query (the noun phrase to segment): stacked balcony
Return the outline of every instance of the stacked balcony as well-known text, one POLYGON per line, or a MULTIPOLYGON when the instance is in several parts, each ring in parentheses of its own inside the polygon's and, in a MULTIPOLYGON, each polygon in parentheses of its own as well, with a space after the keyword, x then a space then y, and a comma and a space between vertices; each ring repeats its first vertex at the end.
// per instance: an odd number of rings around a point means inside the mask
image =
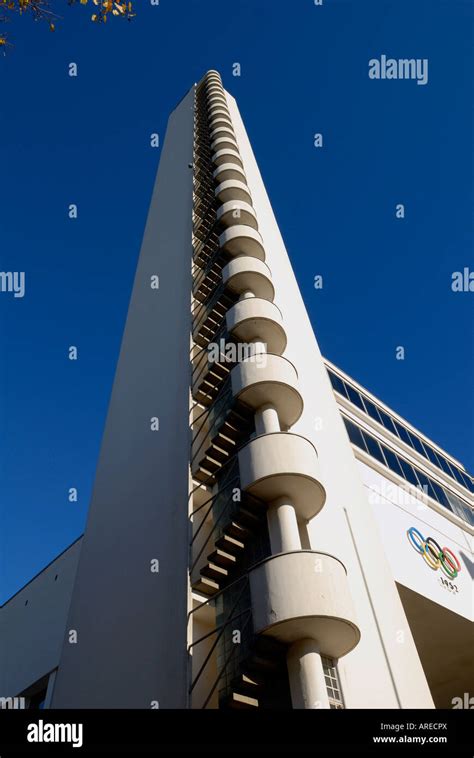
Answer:
POLYGON ((235 587, 245 580, 248 599, 245 612, 249 614, 246 642, 236 659, 232 648, 227 652, 234 662, 227 661, 226 623, 218 635, 218 657, 226 661, 219 686, 219 707, 255 708, 288 706, 290 687, 294 707, 315 707, 304 701, 296 672, 302 661, 312 661, 305 675, 320 667, 321 654, 338 659, 357 644, 359 635, 350 600, 345 567, 336 557, 302 548, 299 526, 316 516, 324 506, 326 497, 316 448, 310 440, 290 431, 305 410, 296 367, 283 356, 287 346, 284 317, 275 301, 275 291, 255 208, 220 75, 211 71, 199 86, 196 96, 193 323, 192 439, 191 468, 194 483, 193 502, 192 589, 211 598, 208 602, 232 618, 235 587), (210 346, 217 349, 210 359, 210 346), (279 697, 271 699, 271 688, 279 697))

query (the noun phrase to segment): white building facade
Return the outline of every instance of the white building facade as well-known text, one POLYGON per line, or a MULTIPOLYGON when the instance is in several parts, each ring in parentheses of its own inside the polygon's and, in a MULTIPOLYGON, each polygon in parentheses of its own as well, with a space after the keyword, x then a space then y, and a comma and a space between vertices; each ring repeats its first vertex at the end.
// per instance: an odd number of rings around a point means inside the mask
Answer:
POLYGON ((1 609, 8 654, 0 672, 0 696, 43 692, 47 708, 349 708, 451 708, 473 683, 474 669, 470 644, 473 616, 472 578, 473 482, 463 466, 322 357, 235 100, 224 90, 219 73, 212 71, 185 96, 171 116, 134 285, 85 534, 71 552, 66 583, 53 585, 48 578, 56 571, 55 562, 1 609), (56 644, 21 667, 15 649, 16 628, 29 629, 25 592, 35 596, 35 586, 48 587, 48 613, 38 605, 36 623, 40 640, 54 629, 56 644))

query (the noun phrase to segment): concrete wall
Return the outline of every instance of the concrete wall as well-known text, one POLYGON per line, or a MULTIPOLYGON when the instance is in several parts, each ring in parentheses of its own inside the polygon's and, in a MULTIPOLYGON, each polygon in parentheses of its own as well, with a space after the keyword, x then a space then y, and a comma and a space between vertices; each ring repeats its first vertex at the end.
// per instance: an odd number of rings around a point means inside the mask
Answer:
POLYGON ((189 363, 192 238, 192 182, 194 89, 190 91, 171 115, 140 256, 108 414, 67 629, 77 631, 77 645, 65 638, 52 701, 52 708, 150 708, 153 701, 158 701, 160 708, 183 708, 187 702, 187 665, 186 640, 188 532, 189 397, 190 369, 189 363), (151 290, 151 276, 160 276, 160 290, 151 290), (159 417, 159 431, 151 431, 150 418, 159 417), (159 560, 159 573, 151 572, 151 560, 159 560))
POLYGON ((0 608, 0 697, 15 696, 50 672, 58 666, 72 591, 82 540, 78 540, 59 556, 31 581, 0 608))
MULTIPOLYGON (((333 393, 314 334, 237 107, 234 99, 228 95, 229 105, 245 170, 276 291, 275 301, 282 311, 284 327, 288 336, 288 347, 285 354, 297 367, 305 405, 302 418, 291 430, 309 438, 318 449, 323 483, 327 490, 327 502, 321 513, 315 517, 309 526, 309 544, 313 549, 331 553, 342 560, 347 567, 350 586, 362 638, 355 650, 342 659, 339 666, 347 707, 370 708, 433 707, 433 703, 379 533, 333 393)), ((302 214, 302 223, 316 226, 317 220, 302 214)))

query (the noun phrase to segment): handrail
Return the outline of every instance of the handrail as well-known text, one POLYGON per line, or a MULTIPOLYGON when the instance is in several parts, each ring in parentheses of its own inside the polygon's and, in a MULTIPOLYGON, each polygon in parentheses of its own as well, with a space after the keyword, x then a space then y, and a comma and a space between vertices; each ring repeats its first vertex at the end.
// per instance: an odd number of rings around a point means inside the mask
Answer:
MULTIPOLYGON (((212 481, 216 479, 216 474, 211 474, 208 478, 201 482, 195 487, 191 491, 188 496, 188 503, 196 492, 203 487, 206 487, 211 484, 213 486, 214 482, 212 481)), ((224 483, 225 481, 225 475, 229 473, 226 470, 229 466, 236 465, 237 457, 234 453, 221 467, 217 473, 218 476, 222 476, 224 472, 224 483)), ((223 483, 219 481, 220 485, 223 483)))
POLYGON ((226 288, 222 281, 210 294, 206 300, 200 302, 200 304, 196 311, 192 314, 193 324, 193 333, 197 331, 203 323, 202 315, 206 313, 209 314, 217 303, 222 295, 224 294, 226 288))
MULTIPOLYGON (((223 666, 208 695, 201 709, 205 709, 215 690, 233 655, 234 655, 236 651, 238 646, 234 645, 231 649, 231 651, 225 661, 223 666)), ((241 631, 244 631, 249 622, 252 618, 252 613, 250 608, 247 612, 247 618, 244 623, 241 631)))
MULTIPOLYGON (((208 430, 204 435, 197 449, 192 456, 191 463, 195 461, 207 439, 211 441, 214 437, 213 432, 216 425, 219 419, 222 415, 222 410, 218 405, 222 405, 226 412, 230 409, 233 399, 232 393, 228 391, 228 387, 223 387, 221 391, 224 391, 222 396, 218 396, 214 402, 198 417, 197 422, 204 415, 208 418, 213 412, 216 416, 208 430), (217 407, 218 412, 215 411, 217 407)), ((197 440, 204 427, 206 421, 206 417, 202 422, 199 428, 192 437, 192 444, 197 440)))
MULTIPOLYGON (((194 357, 191 354, 191 360, 195 360, 201 353, 208 353, 208 345, 204 347, 194 344, 189 352, 192 354, 192 352, 195 347, 199 347, 199 350, 194 357)), ((227 333, 226 327, 222 326, 221 330, 214 335, 216 340, 218 340, 227 333)), ((192 374, 192 378, 196 370, 200 365, 202 361, 202 357, 201 356, 193 369, 192 374)), ((194 379, 191 380, 194 382, 194 379)), ((227 344, 227 338, 226 341, 227 344)))
MULTIPOLYGON (((191 566, 190 571, 193 571, 200 559, 202 554, 213 536, 222 518, 229 508, 229 503, 234 502, 229 499, 215 521, 211 530, 210 531, 208 536, 191 566)), ((214 506, 214 500, 222 493, 217 493, 212 499, 211 503, 202 521, 191 542, 192 545, 206 520, 207 516, 214 506)), ((226 490, 229 485, 227 485, 226 490)))
MULTIPOLYGON (((220 629, 218 634, 196 676, 191 684, 189 692, 191 693, 199 680, 203 671, 212 655, 227 626, 234 620, 233 614, 236 608, 249 584, 249 578, 247 573, 244 577, 240 577, 238 581, 245 580, 242 589, 220 629)), ((188 647, 188 651, 196 644, 198 644, 198 642, 192 644, 188 647)), ((237 615, 240 616, 246 612, 242 612, 237 615)), ((214 632, 218 632, 215 628, 214 632)), ((230 586, 229 584, 226 589, 230 586)), ((207 705, 208 700, 206 700, 207 705)))

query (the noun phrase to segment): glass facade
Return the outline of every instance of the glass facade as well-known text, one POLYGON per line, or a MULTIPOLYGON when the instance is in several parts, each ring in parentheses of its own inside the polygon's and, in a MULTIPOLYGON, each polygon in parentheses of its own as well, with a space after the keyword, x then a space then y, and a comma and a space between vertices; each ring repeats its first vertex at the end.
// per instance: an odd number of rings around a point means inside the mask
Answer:
POLYGON ((342 416, 351 442, 358 447, 363 450, 410 483, 414 487, 418 488, 463 520, 474 526, 474 515, 472 509, 457 496, 440 485, 424 473, 404 459, 397 453, 389 448, 367 432, 348 419, 342 416))
POLYGON ((449 461, 440 453, 434 450, 429 444, 407 429, 388 413, 358 390, 328 368, 328 373, 333 389, 352 403, 378 423, 420 454, 470 492, 474 494, 474 483, 473 479, 453 463, 449 461))

